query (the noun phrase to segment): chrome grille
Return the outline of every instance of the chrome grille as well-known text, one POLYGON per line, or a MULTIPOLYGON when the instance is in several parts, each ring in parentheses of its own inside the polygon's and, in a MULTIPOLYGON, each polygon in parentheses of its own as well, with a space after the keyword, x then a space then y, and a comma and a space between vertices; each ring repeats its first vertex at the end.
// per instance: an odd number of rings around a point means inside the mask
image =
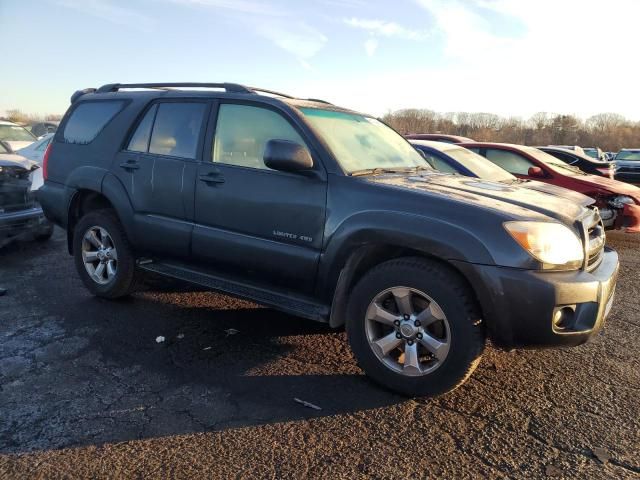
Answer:
POLYGON ((602 260, 606 240, 605 231, 598 209, 593 209, 590 214, 583 222, 584 231, 585 253, 585 270, 591 271, 598 267, 602 260))

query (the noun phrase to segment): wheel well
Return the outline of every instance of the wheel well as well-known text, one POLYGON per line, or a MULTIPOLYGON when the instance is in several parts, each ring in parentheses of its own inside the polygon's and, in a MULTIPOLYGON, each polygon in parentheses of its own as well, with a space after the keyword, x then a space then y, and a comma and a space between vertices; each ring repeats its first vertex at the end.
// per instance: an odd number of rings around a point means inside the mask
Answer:
POLYGON ((358 281, 370 270, 381 263, 401 257, 418 257, 439 263, 459 276, 465 283, 472 295, 481 314, 481 306, 474 288, 464 274, 450 263, 443 259, 418 250, 391 245, 369 245, 360 248, 351 254, 345 264, 337 281, 333 294, 330 322, 331 327, 336 327, 346 324, 346 308, 349 294, 358 281))
POLYGON ((69 207, 67 234, 68 250, 70 254, 73 254, 73 235, 75 226, 83 216, 92 211, 109 208, 114 208, 110 201, 101 193, 90 190, 80 190, 74 194, 69 207))

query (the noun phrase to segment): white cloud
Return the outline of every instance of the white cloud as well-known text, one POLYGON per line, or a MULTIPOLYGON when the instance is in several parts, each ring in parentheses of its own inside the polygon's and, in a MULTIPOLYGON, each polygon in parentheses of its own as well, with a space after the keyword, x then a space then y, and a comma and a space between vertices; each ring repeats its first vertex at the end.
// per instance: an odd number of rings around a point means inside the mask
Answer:
POLYGON ((365 41, 364 46, 366 52, 369 57, 373 57, 379 45, 379 41, 374 38, 369 38, 369 39, 365 41))
POLYGON ((148 16, 129 8, 119 6, 114 4, 108 0, 57 0, 57 4, 117 24, 135 28, 147 32, 152 30, 155 23, 153 19, 148 16))
POLYGON ((328 40, 321 32, 305 23, 301 22, 293 23, 288 20, 264 19, 258 21, 252 22, 256 29, 257 33, 266 38, 280 48, 292 54, 304 65, 313 57, 322 49, 328 40))
POLYGON ((372 19, 365 19, 353 17, 352 18, 344 19, 344 23, 354 28, 361 29, 366 31, 372 34, 387 37, 396 37, 411 40, 422 40, 428 36, 428 32, 409 29, 394 22, 372 19))
POLYGON ((283 15, 284 13, 280 10, 272 7, 264 3, 250 0, 170 0, 171 2, 187 6, 198 6, 211 7, 225 9, 247 14, 270 15, 283 15))

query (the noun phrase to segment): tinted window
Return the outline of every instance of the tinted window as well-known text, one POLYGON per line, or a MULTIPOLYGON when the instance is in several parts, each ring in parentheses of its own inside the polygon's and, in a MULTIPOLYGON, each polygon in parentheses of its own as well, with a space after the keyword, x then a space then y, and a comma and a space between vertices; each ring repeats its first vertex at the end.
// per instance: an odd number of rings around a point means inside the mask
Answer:
POLYGON ((276 139, 293 141, 301 145, 305 145, 304 141, 295 130, 280 114, 263 108, 241 105, 224 104, 220 106, 212 155, 213 161, 228 164, 261 169, 268 169, 262 160, 266 143, 270 140, 276 139))
POLYGON ((547 153, 560 160, 570 165, 576 163, 578 160, 570 155, 562 152, 554 151, 549 150, 544 152, 547 153))
POLYGON ((149 153, 195 159, 197 155, 197 147, 206 105, 202 103, 164 103, 159 105, 154 126, 149 149, 149 153))
POLYGON ((94 140, 99 133, 110 120, 122 109, 124 101, 102 101, 100 102, 88 102, 80 104, 72 113, 66 124, 64 131, 64 139, 67 143, 86 144, 94 140))
POLYGON ((131 139, 127 148, 129 151, 144 152, 148 151, 150 135, 156 110, 158 105, 154 105, 146 114, 140 122, 134 134, 131 139))
POLYGON ((448 173, 457 173, 457 170, 450 165, 445 161, 436 155, 427 151, 422 150, 428 162, 436 169, 441 172, 448 173))
POLYGON ((509 172, 513 174, 528 175, 528 169, 535 165, 520 155, 511 151, 494 149, 486 149, 486 158, 509 172))

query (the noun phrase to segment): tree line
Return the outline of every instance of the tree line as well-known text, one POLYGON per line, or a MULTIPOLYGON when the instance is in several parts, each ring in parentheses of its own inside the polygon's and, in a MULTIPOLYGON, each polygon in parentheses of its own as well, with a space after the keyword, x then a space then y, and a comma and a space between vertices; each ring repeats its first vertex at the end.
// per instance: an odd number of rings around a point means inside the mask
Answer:
POLYGON ((28 114, 18 109, 10 109, 12 110, 7 110, 3 116, 0 116, 0 120, 10 121, 16 123, 23 125, 29 125, 44 121, 60 121, 63 115, 57 114, 28 114))
POLYGON ((388 113, 383 117, 384 121, 402 134, 419 133, 442 133, 458 135, 472 138, 477 141, 485 141, 533 145, 579 145, 585 147, 597 146, 603 150, 616 152, 622 148, 640 148, 640 122, 633 122, 618 114, 610 113, 599 114, 583 120, 573 115, 538 113, 526 120, 514 117, 508 118, 488 113, 440 113, 424 109, 405 109, 388 113))

